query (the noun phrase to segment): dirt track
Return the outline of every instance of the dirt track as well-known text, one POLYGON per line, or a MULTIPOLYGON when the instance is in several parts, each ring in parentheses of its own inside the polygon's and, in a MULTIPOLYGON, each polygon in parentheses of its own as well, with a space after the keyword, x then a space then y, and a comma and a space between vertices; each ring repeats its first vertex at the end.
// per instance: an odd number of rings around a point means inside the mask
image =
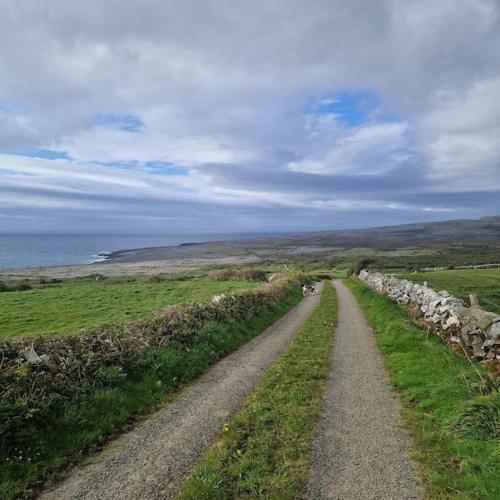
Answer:
POLYGON ((393 395, 384 369, 382 357, 377 350, 372 333, 351 291, 342 283, 338 281, 334 284, 338 295, 339 319, 332 359, 332 370, 325 393, 318 431, 312 446, 312 474, 308 487, 307 498, 315 500, 328 498, 346 500, 389 499, 400 500, 421 498, 422 490, 408 453, 409 443, 400 425, 400 401, 393 395))
POLYGON ((114 441, 86 464, 74 470, 67 479, 55 488, 40 495, 45 499, 162 499, 174 497, 185 478, 220 433, 222 427, 240 407, 258 384, 265 372, 298 332, 319 301, 319 294, 306 298, 296 307, 264 332, 218 363, 196 382, 189 386, 170 404, 137 426, 133 431, 122 436, 114 441))

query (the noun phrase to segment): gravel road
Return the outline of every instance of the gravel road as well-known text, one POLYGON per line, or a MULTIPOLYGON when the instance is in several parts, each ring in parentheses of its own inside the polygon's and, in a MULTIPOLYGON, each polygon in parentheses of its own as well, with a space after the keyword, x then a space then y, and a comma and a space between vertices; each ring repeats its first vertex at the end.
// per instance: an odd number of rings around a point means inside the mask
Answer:
POLYGON ((174 497, 186 477, 220 433, 223 425, 240 409, 246 399, 256 387, 266 371, 299 331, 319 301, 319 294, 305 298, 296 307, 261 334, 218 363, 197 381, 184 389, 174 401, 137 426, 133 431, 123 435, 111 443, 100 453, 91 458, 86 464, 73 470, 68 478, 53 489, 42 493, 41 499, 162 499, 174 497))
POLYGON ((338 297, 339 319, 332 359, 332 370, 325 393, 318 430, 312 445, 312 472, 308 486, 307 499, 339 499, 343 500, 388 499, 400 500, 421 498, 423 494, 414 466, 409 457, 409 440, 401 428, 400 417, 400 400, 392 393, 384 368, 382 358, 376 347, 373 335, 351 291, 338 280, 335 284, 338 297))

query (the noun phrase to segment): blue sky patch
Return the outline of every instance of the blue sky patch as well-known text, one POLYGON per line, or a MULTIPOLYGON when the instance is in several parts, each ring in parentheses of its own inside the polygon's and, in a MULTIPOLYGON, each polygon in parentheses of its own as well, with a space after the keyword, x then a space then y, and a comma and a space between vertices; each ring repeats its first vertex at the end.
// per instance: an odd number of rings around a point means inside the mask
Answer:
POLYGON ((0 115, 8 116, 18 114, 22 112, 22 110, 20 106, 15 107, 6 103, 5 101, 0 101, 0 115))
POLYGON ((349 126, 356 126, 373 119, 375 115, 379 112, 381 102, 378 96, 372 91, 368 90, 360 92, 346 92, 338 94, 329 95, 314 99, 312 103, 308 106, 308 112, 318 114, 335 114, 341 122, 349 126))
POLYGON ((138 116, 134 115, 126 115, 104 114, 99 114, 95 115, 94 124, 97 125, 116 125, 120 129, 129 132, 136 132, 140 130, 144 125, 142 121, 138 116))
POLYGON ((113 161, 107 162, 97 161, 92 162, 92 163, 105 167, 109 167, 117 169, 128 170, 133 170, 137 167, 138 163, 137 161, 113 161))
POLYGON ((187 168, 174 165, 166 162, 156 161, 151 161, 146 163, 146 167, 156 174, 164 175, 168 176, 179 175, 187 175, 189 172, 187 168))
POLYGON ((150 173, 167 176, 182 175, 187 175, 189 171, 184 167, 180 167, 166 162, 158 161, 153 161, 143 162, 135 161, 121 162, 116 161, 112 162, 93 162, 99 165, 106 167, 111 167, 116 169, 133 170, 141 168, 145 169, 150 173))
POLYGON ((42 148, 40 149, 25 150, 7 151, 6 153, 14 155, 35 158, 40 158, 52 160, 61 159, 70 159, 68 155, 65 151, 51 150, 42 148))

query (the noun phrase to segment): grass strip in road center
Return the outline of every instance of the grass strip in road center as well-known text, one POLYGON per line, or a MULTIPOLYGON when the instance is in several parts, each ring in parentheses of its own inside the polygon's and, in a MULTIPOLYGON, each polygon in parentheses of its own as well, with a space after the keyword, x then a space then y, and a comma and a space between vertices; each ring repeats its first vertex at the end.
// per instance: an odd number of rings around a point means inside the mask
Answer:
POLYGON ((335 292, 327 281, 319 304, 289 348, 270 369, 259 388, 239 415, 231 422, 224 425, 221 440, 209 452, 189 478, 180 496, 183 500, 192 499, 267 498, 301 498, 309 470, 309 449, 318 417, 321 397, 330 369, 329 361, 337 315, 335 292))
POLYGON ((473 366, 463 357, 453 352, 435 335, 429 335, 419 326, 411 321, 407 311, 386 297, 370 289, 359 281, 347 280, 348 284, 362 307, 373 329, 377 343, 383 355, 392 383, 401 395, 404 408, 403 416, 415 441, 416 447, 415 458, 421 465, 421 473, 427 485, 429 498, 448 498, 457 496, 470 499, 500 499, 500 395, 495 381, 489 377, 481 365, 473 366))

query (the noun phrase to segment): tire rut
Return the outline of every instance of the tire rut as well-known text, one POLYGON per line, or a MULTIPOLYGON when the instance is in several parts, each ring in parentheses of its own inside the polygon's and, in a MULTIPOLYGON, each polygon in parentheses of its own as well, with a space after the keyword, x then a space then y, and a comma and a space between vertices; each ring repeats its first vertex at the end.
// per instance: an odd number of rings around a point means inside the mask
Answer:
POLYGON ((400 415, 401 405, 398 397, 393 394, 383 364, 383 359, 376 347, 373 335, 356 300, 349 289, 339 280, 334 285, 337 292, 339 312, 339 318, 332 358, 332 371, 326 388, 321 410, 319 426, 311 450, 312 469, 306 497, 312 499, 357 499, 388 499, 401 500, 422 498, 423 492, 414 465, 409 456, 410 442, 401 427, 400 415))

